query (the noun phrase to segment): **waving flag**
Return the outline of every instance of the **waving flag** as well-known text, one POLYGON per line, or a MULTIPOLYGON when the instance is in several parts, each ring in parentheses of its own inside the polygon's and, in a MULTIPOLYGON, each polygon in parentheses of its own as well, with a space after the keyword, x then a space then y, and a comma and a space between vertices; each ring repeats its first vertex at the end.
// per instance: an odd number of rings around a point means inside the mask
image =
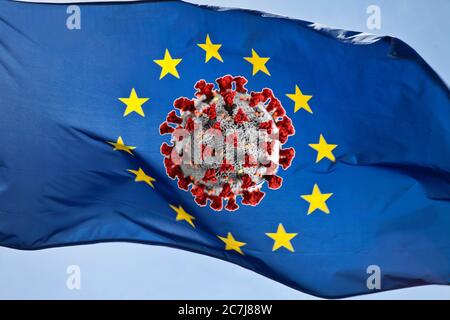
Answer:
POLYGON ((330 29, 320 25, 247 11, 201 7, 177 1, 154 1, 138 3, 56 5, 0 1, 0 245, 24 250, 110 241, 127 241, 168 246, 193 251, 232 262, 305 292, 326 297, 339 297, 426 284, 450 284, 450 96, 448 87, 413 49, 397 39, 330 29))

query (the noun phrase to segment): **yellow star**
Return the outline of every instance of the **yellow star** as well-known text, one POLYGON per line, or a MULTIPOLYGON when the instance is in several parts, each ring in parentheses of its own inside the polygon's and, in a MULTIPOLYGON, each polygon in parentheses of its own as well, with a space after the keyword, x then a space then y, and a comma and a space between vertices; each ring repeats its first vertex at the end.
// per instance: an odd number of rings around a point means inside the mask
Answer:
POLYGON ((181 221, 183 220, 188 222, 191 226, 195 228, 193 221, 196 218, 186 212, 181 206, 181 205, 177 207, 173 205, 169 204, 170 207, 177 213, 176 220, 177 221, 181 221))
POLYGON ((123 151, 133 155, 133 154, 131 150, 133 150, 137 148, 133 146, 129 146, 125 145, 121 136, 119 136, 117 140, 117 142, 113 142, 107 141, 107 143, 114 146, 114 148, 113 150, 123 151))
POLYGON ((242 255, 244 255, 244 254, 241 249, 242 246, 246 245, 246 243, 235 240, 231 232, 228 232, 226 239, 225 237, 218 236, 218 238, 222 240, 225 244, 225 250, 230 251, 228 250, 232 250, 236 251, 242 255))
POLYGON ((144 110, 143 112, 142 106, 145 102, 149 100, 149 98, 140 98, 138 97, 134 88, 132 88, 130 95, 128 98, 117 98, 127 106, 124 113, 124 117, 131 113, 131 112, 135 112, 142 116, 143 117, 145 117, 144 110))
POLYGON ((314 96, 308 95, 303 95, 303 94, 297 85, 295 87, 295 93, 291 94, 287 94, 285 95, 291 99, 291 100, 295 102, 294 111, 294 113, 301 109, 305 109, 308 112, 312 114, 313 113, 308 103, 308 101, 314 96))
POLYGON ((253 65, 253 76, 259 71, 261 71, 270 76, 270 74, 265 64, 269 61, 270 57, 260 57, 253 48, 252 50, 252 57, 244 57, 244 59, 253 65))
POLYGON ((130 170, 132 169, 126 170, 129 172, 135 174, 135 182, 144 182, 153 188, 154 188, 153 182, 157 180, 147 174, 141 169, 143 168, 138 168, 138 170, 130 170))
POLYGON ((282 224, 280 223, 278 226, 276 233, 266 233, 266 235, 274 240, 274 243, 272 251, 276 251, 278 249, 282 247, 284 247, 290 251, 294 253, 294 249, 290 241, 291 240, 299 234, 295 233, 287 233, 282 224))
POLYGON ((181 57, 180 59, 172 59, 170 52, 166 48, 164 58, 159 60, 155 60, 153 61, 161 67, 162 67, 161 73, 159 78, 160 80, 166 76, 169 73, 179 79, 180 77, 176 68, 176 66, 182 61, 181 57))
POLYGON ((317 184, 315 184, 313 188, 312 194, 308 195, 301 195, 301 199, 302 198, 309 203, 308 215, 312 213, 317 209, 318 209, 322 211, 327 214, 331 213, 330 212, 327 206, 326 201, 334 194, 332 193, 321 193, 321 192, 317 184))
POLYGON ((335 161, 335 157, 332 152, 338 145, 334 144, 328 144, 322 134, 320 134, 319 143, 317 144, 309 144, 309 146, 313 149, 317 151, 317 155, 316 162, 317 163, 325 157, 334 162, 335 161))
POLYGON ((207 34, 205 43, 203 44, 197 44, 198 46, 204 50, 205 50, 206 54, 205 59, 205 63, 207 63, 210 59, 214 57, 215 58, 221 62, 223 62, 223 60, 218 50, 221 48, 222 44, 213 44, 210 39, 209 34, 207 34))

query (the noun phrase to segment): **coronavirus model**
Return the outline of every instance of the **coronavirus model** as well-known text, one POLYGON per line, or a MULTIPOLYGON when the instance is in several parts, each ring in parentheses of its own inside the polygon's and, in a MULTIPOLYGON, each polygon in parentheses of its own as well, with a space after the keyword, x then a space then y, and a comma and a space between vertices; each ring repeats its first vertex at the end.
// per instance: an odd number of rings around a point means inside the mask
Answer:
POLYGON ((282 178, 276 175, 280 167, 287 170, 293 159, 296 151, 292 148, 282 148, 290 136, 294 134, 295 130, 281 103, 274 95, 271 89, 266 88, 259 92, 248 92, 245 86, 247 79, 241 76, 226 75, 216 80, 218 87, 203 80, 198 81, 194 87, 197 91, 193 99, 181 97, 174 101, 174 108, 179 111, 172 110, 160 127, 160 134, 171 134, 170 144, 163 142, 161 149, 167 174, 171 179, 178 179, 178 187, 192 193, 198 205, 205 206, 209 203, 210 207, 217 211, 222 210, 225 199, 225 210, 233 211, 239 208, 237 199, 240 195, 242 205, 257 206, 266 194, 261 189, 266 181, 269 189, 279 189, 282 184, 282 178))

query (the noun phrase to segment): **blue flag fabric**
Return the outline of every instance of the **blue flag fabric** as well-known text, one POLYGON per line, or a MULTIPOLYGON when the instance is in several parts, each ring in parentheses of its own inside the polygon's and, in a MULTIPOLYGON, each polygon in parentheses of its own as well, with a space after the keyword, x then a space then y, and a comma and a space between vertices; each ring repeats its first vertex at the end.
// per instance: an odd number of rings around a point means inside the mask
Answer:
MULTIPOLYGON (((250 11, 201 7, 177 1, 66 5, 21 3, 0 1, 0 245, 25 250, 110 241, 127 241, 168 246, 193 251, 235 263, 302 291, 324 297, 340 297, 427 284, 450 284, 450 96, 448 87, 412 48, 392 37, 376 37, 250 11), (244 155, 244 163, 177 163, 174 157, 182 152, 183 137, 175 136, 178 128, 193 133, 201 122, 211 129, 236 129, 237 135, 227 136, 226 145, 232 145, 253 127, 279 134, 260 149, 244 138, 246 149, 239 144, 237 154, 244 155), (270 149, 278 155, 266 164, 254 159, 270 149)), ((201 142, 201 151, 213 158, 217 149, 201 142)))

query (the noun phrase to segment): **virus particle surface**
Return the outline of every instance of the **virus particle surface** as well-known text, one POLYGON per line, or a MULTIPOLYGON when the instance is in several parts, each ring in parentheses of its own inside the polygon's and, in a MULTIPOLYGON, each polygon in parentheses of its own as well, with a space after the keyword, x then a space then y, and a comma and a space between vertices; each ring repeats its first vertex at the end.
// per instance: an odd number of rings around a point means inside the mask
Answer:
POLYGON ((223 209, 233 211, 239 208, 237 198, 241 196, 241 204, 255 206, 261 202, 266 193, 261 190, 266 181, 269 189, 279 189, 282 184, 282 178, 277 175, 279 168, 288 169, 295 155, 295 148, 283 148, 289 137, 294 134, 295 130, 281 103, 274 95, 271 89, 265 88, 260 92, 248 92, 245 86, 247 79, 241 76, 226 76, 216 79, 217 86, 200 79, 193 87, 197 90, 193 99, 181 97, 174 101, 174 110, 168 113, 166 120, 160 127, 160 134, 171 134, 170 143, 163 143, 161 148, 167 175, 173 179, 178 179, 178 188, 191 192, 197 204, 205 207, 208 203, 212 209, 219 211, 223 209))

